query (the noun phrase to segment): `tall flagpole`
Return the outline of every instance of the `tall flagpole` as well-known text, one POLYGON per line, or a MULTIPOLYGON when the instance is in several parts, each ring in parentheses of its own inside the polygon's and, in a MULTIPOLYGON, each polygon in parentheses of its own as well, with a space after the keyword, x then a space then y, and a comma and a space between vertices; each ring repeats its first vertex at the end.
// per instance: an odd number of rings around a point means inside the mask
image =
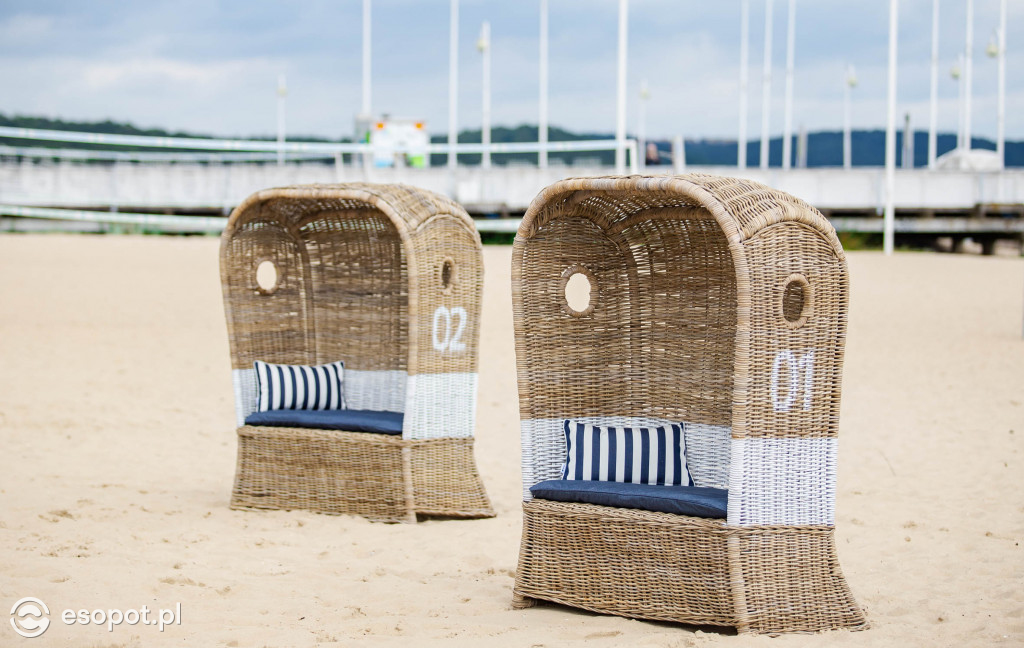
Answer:
POLYGON ((645 79, 641 81, 641 86, 639 96, 637 137, 639 156, 637 162, 638 169, 642 174, 646 169, 646 114, 647 102, 650 96, 647 80, 645 79))
POLYGON ((794 68, 795 42, 795 22, 796 0, 789 0, 787 39, 787 54, 785 88, 784 126, 783 141, 783 158, 782 165, 784 169, 789 169, 791 165, 792 147, 792 124, 793 102, 794 68))
POLYGON ((369 120, 371 113, 371 0, 363 0, 362 31, 362 114, 369 120))
POLYGON ((285 134, 285 104, 287 93, 286 77, 284 73, 281 73, 278 78, 277 94, 278 98, 277 105, 277 141, 278 145, 277 156, 277 162, 278 166, 283 165, 285 156, 284 152, 285 134))
POLYGON ((491 50, 490 24, 485 20, 482 24, 480 37, 478 41, 478 48, 482 55, 482 114, 481 141, 484 146, 481 163, 483 168, 491 168, 491 152, 489 148, 491 141, 491 50))
MULTIPOLYGON (((547 144, 548 140, 548 30, 548 0, 540 0, 540 49, 539 56, 540 60, 539 79, 540 88, 538 134, 538 141, 542 146, 547 144)), ((548 167, 548 151, 542 148, 538 155, 538 166, 543 169, 548 167)))
POLYGON ((448 165, 449 169, 455 169, 457 162, 456 148, 457 142, 457 111, 458 89, 458 22, 459 0, 450 0, 450 42, 449 93, 448 154, 448 165))
POLYGON ((964 54, 960 53, 957 58, 957 62, 951 70, 951 75, 953 79, 957 81, 958 97, 957 128, 956 147, 958 150, 964 147, 964 102, 964 75, 963 71, 964 65, 964 54))
POLYGON ((748 111, 748 85, 749 71, 748 67, 749 53, 749 0, 741 0, 740 55, 740 86, 739 109, 739 129, 737 145, 737 167, 744 170, 747 165, 747 133, 748 111))
POLYGON ((771 82, 772 64, 771 60, 773 21, 773 0, 766 0, 765 15, 765 26, 764 45, 762 107, 761 139, 760 150, 760 169, 767 169, 769 162, 769 137, 771 94, 771 82))
POLYGON ((889 33, 888 90, 887 125, 885 154, 886 188, 883 240, 884 254, 889 255, 893 254, 894 244, 894 211, 896 142, 896 111, 897 65, 898 0, 890 0, 889 33))
POLYGON ((617 92, 616 125, 616 174, 621 175, 625 174, 626 158, 625 142, 626 138, 626 96, 627 62, 628 10, 628 0, 619 0, 618 41, 617 92))
POLYGON ((973 56, 973 0, 967 0, 966 32, 964 72, 965 95, 964 114, 964 148, 969 151, 972 147, 972 78, 973 56))
POLYGON ((1005 106, 1006 84, 1006 35, 1007 13, 1007 0, 1000 0, 1000 16, 998 40, 998 99, 997 136, 996 151, 1001 169, 1005 167, 1005 106))
POLYGON ((851 114, 852 90, 857 86, 857 79, 853 65, 848 65, 846 77, 844 80, 844 120, 843 143, 843 165, 844 169, 848 169, 852 168, 852 137, 851 114))
POLYGON ((939 44, 939 0, 933 0, 932 19, 931 79, 930 98, 930 117, 928 141, 928 168, 934 169, 936 165, 937 151, 938 90, 939 44))

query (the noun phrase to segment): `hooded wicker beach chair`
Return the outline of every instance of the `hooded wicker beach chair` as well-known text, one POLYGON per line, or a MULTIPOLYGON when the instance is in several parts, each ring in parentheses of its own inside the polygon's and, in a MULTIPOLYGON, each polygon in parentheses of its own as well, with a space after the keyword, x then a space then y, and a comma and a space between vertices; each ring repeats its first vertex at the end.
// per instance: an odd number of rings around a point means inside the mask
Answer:
POLYGON ((401 185, 343 184, 286 187, 261 191, 247 198, 232 214, 221 241, 221 274, 232 361, 238 428, 238 463, 231 504, 235 508, 306 509, 326 513, 361 515, 379 521, 416 521, 416 516, 493 517, 473 456, 482 265, 479 234, 465 211, 454 202, 430 192, 401 185), (267 415, 301 416, 299 421, 251 423, 261 409, 254 366, 256 362, 308 367, 343 362, 344 406, 329 412, 275 411, 267 415), (302 416, 342 417, 342 425, 307 427, 302 416), (385 421, 388 434, 363 423, 385 421))
POLYGON ((811 632, 835 628, 861 629, 868 626, 841 573, 834 540, 837 440, 843 348, 847 325, 848 279, 844 253, 831 224, 809 204, 755 182, 704 175, 565 179, 547 188, 532 203, 515 238, 512 281, 521 422, 524 524, 512 604, 526 608, 542 600, 628 617, 727 626, 754 633, 811 632), (641 428, 682 426, 691 486, 630 485, 630 496, 682 492, 696 513, 685 514, 649 506, 622 506, 622 497, 595 501, 581 486, 605 488, 599 481, 567 482, 563 472, 571 426, 603 425, 618 444, 641 428), (590 303, 570 305, 565 288, 576 274, 590 281, 590 303))

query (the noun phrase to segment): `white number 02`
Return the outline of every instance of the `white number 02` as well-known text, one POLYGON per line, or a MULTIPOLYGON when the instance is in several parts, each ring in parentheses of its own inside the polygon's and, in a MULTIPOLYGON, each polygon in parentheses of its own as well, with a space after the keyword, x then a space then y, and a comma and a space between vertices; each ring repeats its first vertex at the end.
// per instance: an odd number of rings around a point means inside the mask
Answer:
POLYGON ((803 376, 803 400, 802 405, 804 410, 810 410, 811 406, 814 366, 814 351, 810 351, 799 358, 790 350, 783 350, 777 354, 772 366, 770 390, 773 407, 776 412, 786 412, 791 411, 801 387, 801 373, 803 376), (780 399, 779 394, 779 387, 780 371, 785 363, 789 377, 789 387, 785 397, 780 399))
POLYGON ((434 349, 439 352, 449 351, 454 352, 461 352, 465 350, 465 345, 461 340, 467 321, 467 315, 464 308, 457 306, 450 309, 444 306, 440 306, 434 311, 432 325, 432 341, 434 349), (454 318, 458 319, 453 335, 452 331, 454 318))

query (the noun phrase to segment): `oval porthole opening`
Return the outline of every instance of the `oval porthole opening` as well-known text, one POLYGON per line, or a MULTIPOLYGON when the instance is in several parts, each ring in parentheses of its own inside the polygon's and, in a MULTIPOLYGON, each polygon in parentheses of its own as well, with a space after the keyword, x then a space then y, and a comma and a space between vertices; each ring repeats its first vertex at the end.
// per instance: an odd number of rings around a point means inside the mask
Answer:
POLYGON ((811 312, 812 304, 812 296, 810 286, 804 275, 794 274, 787 278, 783 286, 781 310, 783 318, 790 327, 797 328, 805 324, 811 312))
POLYGON ((445 258, 441 264, 440 273, 440 281, 442 292, 449 293, 452 291, 455 277, 455 270, 454 261, 450 258, 445 258))
POLYGON ((276 291, 280 283, 281 277, 276 264, 270 260, 263 260, 257 264, 255 277, 259 292, 269 295, 276 291))
POLYGON ((572 266, 564 271, 562 275, 562 296, 564 300, 563 307, 570 316, 577 317, 584 317, 589 315, 594 311, 597 299, 597 288, 596 281, 592 273, 586 268, 582 266, 572 266))

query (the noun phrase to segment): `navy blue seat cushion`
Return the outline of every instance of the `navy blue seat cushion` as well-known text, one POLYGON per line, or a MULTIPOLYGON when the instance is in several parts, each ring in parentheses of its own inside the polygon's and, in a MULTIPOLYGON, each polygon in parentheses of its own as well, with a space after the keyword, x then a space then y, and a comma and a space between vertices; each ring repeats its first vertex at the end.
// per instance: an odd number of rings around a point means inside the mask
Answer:
POLYGON ((706 518, 727 518, 728 491, 723 489, 688 486, 675 486, 580 480, 557 480, 543 481, 531 487, 530 491, 535 498, 555 501, 597 504, 612 507, 637 509, 655 512, 662 512, 706 518))
POLYGON ((384 411, 341 409, 343 410, 274 410, 263 412, 254 412, 245 419, 246 425, 278 427, 296 427, 398 435, 402 433, 404 414, 384 411))

